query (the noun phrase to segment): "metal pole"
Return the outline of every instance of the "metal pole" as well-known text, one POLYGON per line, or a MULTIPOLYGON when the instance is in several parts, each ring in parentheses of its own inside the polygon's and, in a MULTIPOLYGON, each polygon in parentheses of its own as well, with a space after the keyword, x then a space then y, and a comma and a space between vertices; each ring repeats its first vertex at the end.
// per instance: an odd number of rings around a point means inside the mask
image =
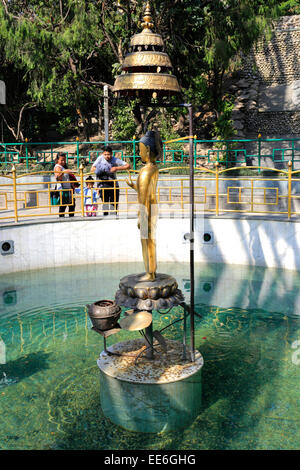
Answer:
POLYGON ((109 116, 108 97, 108 86, 106 85, 104 85, 104 122, 105 134, 105 138, 106 144, 109 140, 109 116))
MULTIPOLYGON (((194 150, 194 140, 192 136, 189 140, 189 152, 190 174, 190 189, 189 193, 190 199, 190 310, 190 324, 191 346, 191 359, 193 363, 195 360, 195 343, 194 320, 194 150)), ((189 135, 193 136, 193 110, 192 105, 188 105, 189 119, 189 135)))
POLYGON ((261 171, 261 141, 259 137, 258 144, 258 168, 259 166, 258 171, 259 175, 261 171))
POLYGON ((215 200, 216 208, 216 214, 218 217, 219 213, 219 162, 217 162, 219 161, 215 162, 215 166, 216 170, 215 176, 216 194, 216 202, 215 200))
POLYGON ((0 104, 2 105, 6 105, 6 85, 4 81, 0 80, 0 104))
POLYGON ((12 170, 13 187, 14 203, 14 208, 15 222, 18 222, 18 218, 17 201, 17 189, 16 172, 16 168, 14 164, 13 163, 12 170))
MULTIPOLYGON (((145 336, 147 340, 147 344, 148 348, 145 355, 147 358, 148 359, 152 359, 154 358, 153 345, 153 324, 151 323, 145 330, 145 336)), ((151 312, 150 312, 151 314, 153 313, 151 312)))
POLYGON ((291 199, 292 181, 292 163, 290 160, 288 163, 288 216, 289 220, 291 216, 291 199))
MULTIPOLYGON (((80 194, 81 198, 81 214, 84 218, 85 213, 84 206, 84 190, 83 192, 84 186, 84 179, 83 172, 84 168, 82 162, 80 165, 80 184, 81 190, 80 194)), ((92 189, 91 192, 91 197, 93 200, 92 195, 92 189)))
POLYGON ((183 306, 184 310, 184 327, 183 344, 183 349, 182 360, 186 361, 186 307, 185 305, 183 306))

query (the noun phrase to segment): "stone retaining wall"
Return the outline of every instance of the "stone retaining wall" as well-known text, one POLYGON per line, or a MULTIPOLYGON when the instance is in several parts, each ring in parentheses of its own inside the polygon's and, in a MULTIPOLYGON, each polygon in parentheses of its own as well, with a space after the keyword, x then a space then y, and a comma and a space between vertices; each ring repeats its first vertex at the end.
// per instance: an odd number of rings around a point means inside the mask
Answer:
POLYGON ((273 33, 270 40, 260 40, 247 56, 242 58, 243 68, 241 72, 242 78, 229 89, 235 97, 235 104, 233 114, 233 124, 237 131, 237 138, 253 137, 260 133, 263 137, 290 136, 300 136, 300 56, 299 52, 300 42, 300 15, 282 17, 274 23, 273 33))
POLYGON ((290 83, 300 78, 300 63, 299 58, 300 36, 300 15, 284 16, 275 22, 273 32, 270 41, 260 40, 256 46, 252 48, 251 52, 245 59, 243 66, 243 73, 245 77, 253 78, 257 78, 260 83, 272 85, 277 84, 285 84, 290 83))
POLYGON ((246 112, 245 115, 244 125, 246 130, 255 134, 261 133, 263 137, 272 135, 287 136, 300 136, 300 112, 286 112, 282 111, 272 112, 259 112, 256 110, 246 112))

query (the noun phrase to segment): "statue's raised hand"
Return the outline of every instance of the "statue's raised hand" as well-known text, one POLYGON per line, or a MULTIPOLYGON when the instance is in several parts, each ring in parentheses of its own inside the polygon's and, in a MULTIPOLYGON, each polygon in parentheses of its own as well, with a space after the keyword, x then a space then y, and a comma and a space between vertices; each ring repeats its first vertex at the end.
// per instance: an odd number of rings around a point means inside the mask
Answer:
POLYGON ((128 174, 129 175, 128 179, 125 180, 128 186, 132 187, 131 188, 136 190, 136 186, 134 182, 133 182, 131 178, 131 174, 129 171, 128 174))

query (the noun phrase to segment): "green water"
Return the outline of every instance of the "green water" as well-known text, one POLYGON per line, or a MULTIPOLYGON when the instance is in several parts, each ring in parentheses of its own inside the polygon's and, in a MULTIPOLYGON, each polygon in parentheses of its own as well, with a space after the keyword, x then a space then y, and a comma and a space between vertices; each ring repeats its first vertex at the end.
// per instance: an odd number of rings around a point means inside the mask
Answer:
MULTIPOLYGON (((139 264, 116 264, 43 270, 10 275, 0 278, 0 449, 173 449, 299 449, 300 445, 300 274, 289 271, 221 265, 196 265, 196 308, 203 318, 196 317, 196 345, 204 357, 204 366, 202 376, 202 411, 188 429, 160 434, 138 434, 126 431, 114 425, 103 415, 100 404, 99 373, 96 361, 103 348, 102 338, 90 329, 90 324, 85 305, 100 299, 113 298, 120 278, 127 274, 143 271, 139 264)), ((159 264, 159 271, 174 274, 188 302, 189 296, 189 265, 159 264)), ((171 313, 164 315, 155 314, 154 323, 156 329, 162 328, 182 314, 181 308, 174 308, 171 313)), ((164 332, 170 339, 181 339, 183 324, 177 323, 164 332)), ((138 333, 122 332, 109 339, 109 343, 135 337, 138 333)))

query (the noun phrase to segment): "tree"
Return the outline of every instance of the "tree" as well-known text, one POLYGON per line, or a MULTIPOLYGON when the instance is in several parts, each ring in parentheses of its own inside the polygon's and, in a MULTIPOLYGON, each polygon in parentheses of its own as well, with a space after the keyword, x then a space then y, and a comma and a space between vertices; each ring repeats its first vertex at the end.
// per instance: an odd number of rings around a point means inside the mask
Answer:
POLYGON ((164 38, 177 75, 183 87, 188 89, 201 74, 206 76, 214 104, 216 104, 221 93, 223 77, 231 62, 240 51, 247 53, 251 47, 263 33, 267 32, 270 21, 278 15, 278 2, 274 0, 175 0, 153 0, 152 3, 157 13, 156 22, 157 28, 164 38))
MULTIPOLYGON (((91 119, 102 109, 103 85, 107 84, 111 88, 127 51, 131 36, 138 31, 145 3, 140 0, 61 0, 54 2, 39 0, 0 0, 0 41, 3 56, 2 67, 8 67, 11 73, 23 78, 19 112, 24 116, 31 105, 57 115, 58 123, 66 126, 80 117, 84 125, 85 138, 88 139, 91 127, 91 119)), ((247 52, 256 40, 267 30, 267 26, 279 11, 276 0, 152 0, 151 4, 156 31, 162 35, 176 75, 188 99, 198 104, 209 103, 217 112, 220 107, 224 75, 240 51, 247 52)), ((137 125, 141 120, 141 110, 136 106, 132 108, 137 125)), ((114 102, 116 112, 120 105, 114 102)), ((174 115, 178 116, 178 111, 174 111, 174 115)))
POLYGON ((77 113, 83 120, 86 137, 88 137, 90 118, 90 109, 97 106, 97 101, 103 97, 100 87, 107 83, 111 86, 111 70, 107 65, 112 63, 112 54, 111 47, 103 33, 98 8, 98 2, 78 0, 74 1, 68 0, 52 3, 41 1, 20 2, 12 0, 8 3, 2 0, 2 7, 0 11, 0 38, 4 48, 7 60, 11 61, 15 66, 24 71, 28 82, 28 93, 32 101, 42 106, 49 112, 58 112, 65 109, 69 112, 72 107, 74 117, 77 113))
POLYGON ((24 129, 25 123, 24 116, 30 116, 30 111, 37 106, 30 98, 27 93, 28 88, 28 84, 24 78, 24 70, 20 70, 15 67, 13 63, 7 62, 0 52, 0 62, 2 65, 0 72, 0 79, 5 81, 6 85, 7 103, 6 105, 0 106, 0 115, 1 119, 9 133, 4 132, 2 137, 6 136, 11 141, 10 133, 12 136, 12 140, 18 141, 19 140, 24 140, 24 129))
MULTIPOLYGON (((154 15, 155 30, 162 35, 176 75, 183 89, 187 101, 200 105, 207 104, 219 115, 224 107, 222 100, 224 75, 236 60, 240 51, 247 53, 256 41, 264 34, 268 34, 271 24, 271 20, 279 14, 278 2, 273 0, 152 0, 151 4, 154 15)), ((178 116, 178 111, 172 113, 178 116)))

